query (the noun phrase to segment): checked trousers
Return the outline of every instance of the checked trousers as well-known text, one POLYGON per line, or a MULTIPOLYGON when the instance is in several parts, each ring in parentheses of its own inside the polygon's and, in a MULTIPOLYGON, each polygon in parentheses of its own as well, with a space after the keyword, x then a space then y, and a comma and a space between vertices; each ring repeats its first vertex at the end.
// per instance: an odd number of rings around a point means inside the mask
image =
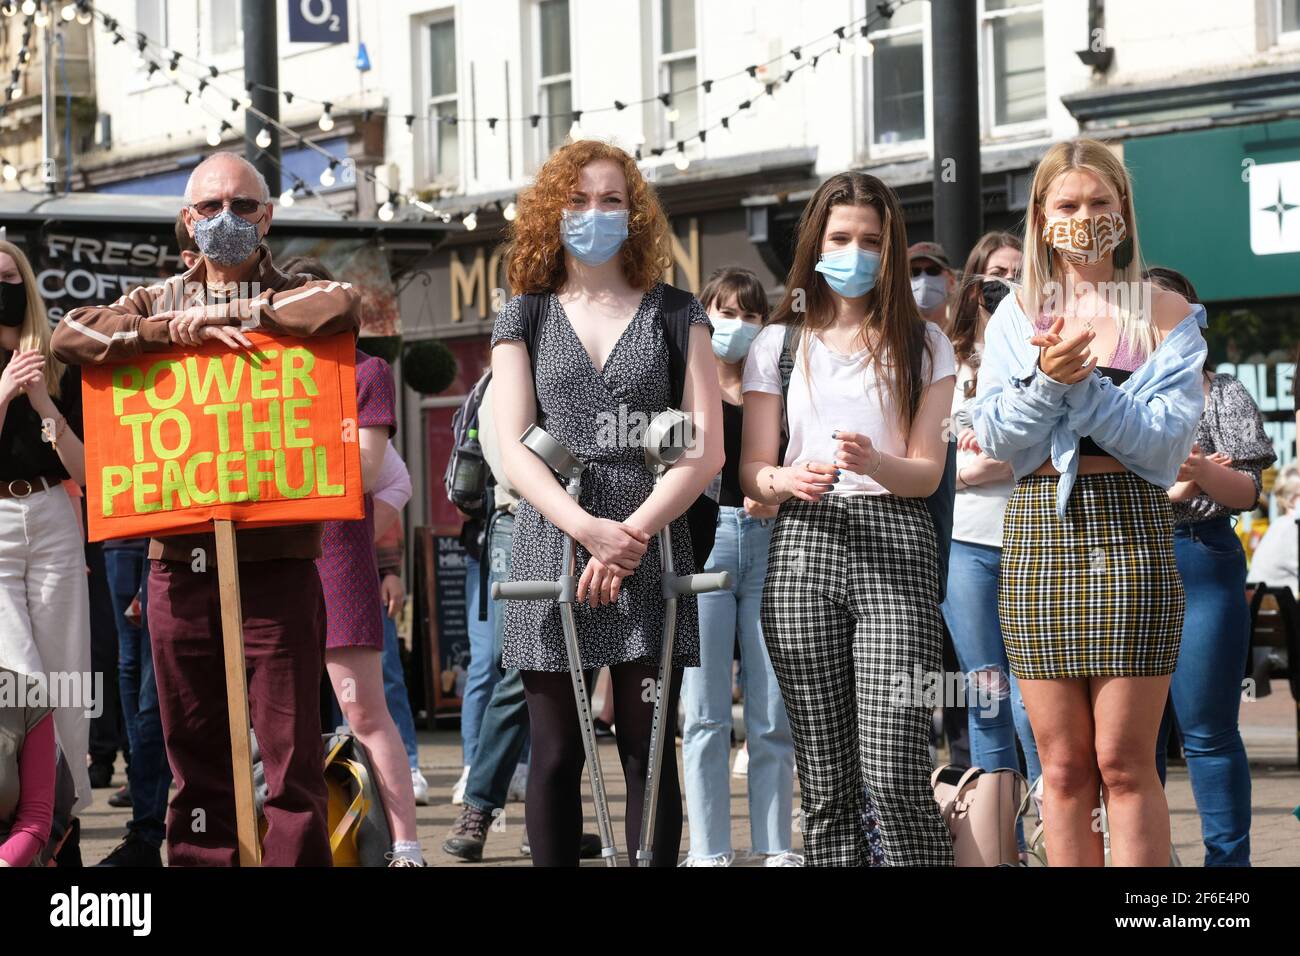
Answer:
POLYGON ((804 848, 809 866, 867 866, 871 860, 863 818, 865 800, 875 802, 887 865, 953 865, 951 841, 929 787, 931 707, 912 691, 924 675, 942 671, 942 632, 934 525, 923 500, 884 495, 830 495, 815 503, 790 498, 781 507, 771 542, 761 615, 763 633, 790 720, 800 783, 804 848))

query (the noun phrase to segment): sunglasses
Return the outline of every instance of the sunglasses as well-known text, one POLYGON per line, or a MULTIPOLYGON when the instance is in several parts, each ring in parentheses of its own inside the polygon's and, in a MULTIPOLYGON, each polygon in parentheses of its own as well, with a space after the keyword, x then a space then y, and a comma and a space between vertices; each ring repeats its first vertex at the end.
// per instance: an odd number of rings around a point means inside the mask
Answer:
POLYGON ((912 279, 924 274, 931 276, 939 276, 944 274, 944 269, 937 264, 933 264, 925 267, 915 266, 911 267, 911 273, 912 279))
MULTIPOLYGON (((237 197, 229 201, 229 207, 234 214, 244 219, 248 219, 256 214, 264 204, 260 201, 245 197, 237 197)), ((221 214, 226 205, 222 200, 212 199, 192 204, 191 208, 204 220, 221 214)))

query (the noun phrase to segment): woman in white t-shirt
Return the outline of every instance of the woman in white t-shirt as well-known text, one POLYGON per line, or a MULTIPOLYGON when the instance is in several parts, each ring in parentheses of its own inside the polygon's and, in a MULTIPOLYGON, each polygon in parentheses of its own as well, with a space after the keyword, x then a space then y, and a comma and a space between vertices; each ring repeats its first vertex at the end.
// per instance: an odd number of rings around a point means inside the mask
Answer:
POLYGON ((841 173, 822 184, 803 211, 784 299, 750 349, 743 382, 746 410, 741 461, 741 486, 750 499, 781 506, 771 542, 761 615, 763 633, 791 723, 800 782, 807 865, 867 865, 870 855, 864 818, 864 796, 870 796, 879 812, 886 862, 891 865, 952 865, 951 842, 930 791, 929 710, 924 701, 926 682, 941 671, 942 641, 936 536, 924 499, 939 487, 946 459, 944 421, 950 412, 954 378, 954 351, 936 325, 921 322, 910 286, 904 220, 896 196, 880 179, 861 173, 841 173), (782 452, 783 409, 789 441, 782 452))
POLYGON ((998 617, 997 591, 1001 556, 1003 515, 1015 483, 1010 465, 996 461, 980 451, 971 428, 970 407, 974 399, 985 329, 991 314, 1019 277, 1022 255, 1020 238, 1005 232, 991 232, 982 237, 970 253, 964 269, 965 283, 954 314, 951 338, 958 364, 952 411, 959 447, 953 536, 946 597, 942 607, 962 671, 967 675, 967 703, 972 764, 987 770, 1020 767, 1016 736, 1024 750, 1030 781, 1040 774, 1035 745, 1016 679, 1010 673, 998 617))

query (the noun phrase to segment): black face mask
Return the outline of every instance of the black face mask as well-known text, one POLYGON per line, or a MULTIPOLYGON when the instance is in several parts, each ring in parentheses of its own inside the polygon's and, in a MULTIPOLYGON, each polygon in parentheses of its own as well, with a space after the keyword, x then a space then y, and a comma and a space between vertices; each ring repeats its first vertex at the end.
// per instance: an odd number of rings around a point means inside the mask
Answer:
POLYGON ((27 303, 27 299, 25 287, 22 283, 14 283, 0 282, 0 326, 15 328, 21 327, 25 318, 27 303))
POLYGON ((995 312, 998 306, 1010 291, 1009 285, 1003 279, 989 279, 982 282, 981 293, 981 300, 984 307, 990 315, 995 312))

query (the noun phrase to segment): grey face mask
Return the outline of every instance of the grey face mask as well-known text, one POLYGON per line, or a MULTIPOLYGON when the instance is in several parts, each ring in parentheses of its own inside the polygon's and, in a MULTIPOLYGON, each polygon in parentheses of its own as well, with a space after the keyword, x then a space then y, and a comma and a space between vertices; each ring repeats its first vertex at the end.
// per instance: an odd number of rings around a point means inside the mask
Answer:
POLYGON ((260 242, 257 226, 237 216, 228 207, 219 215, 198 221, 195 226, 194 235, 197 246, 203 255, 214 263, 224 266, 235 266, 247 260, 256 250, 260 242))

